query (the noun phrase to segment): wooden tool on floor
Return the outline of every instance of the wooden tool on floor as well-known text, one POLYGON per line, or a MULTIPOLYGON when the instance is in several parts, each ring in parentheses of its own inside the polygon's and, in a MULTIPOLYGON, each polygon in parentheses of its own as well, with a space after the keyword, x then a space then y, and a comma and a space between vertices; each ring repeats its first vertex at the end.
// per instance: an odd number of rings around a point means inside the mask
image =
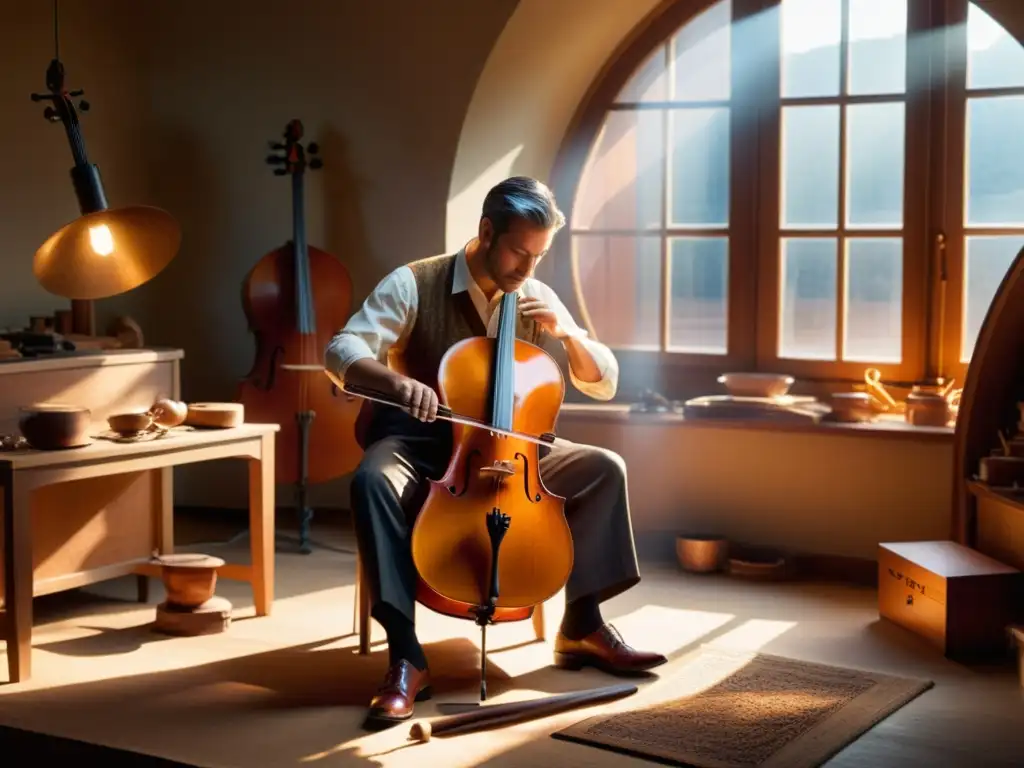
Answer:
POLYGON ((413 723, 410 729, 410 739, 423 743, 428 741, 434 736, 447 736, 535 719, 584 706, 622 698, 637 692, 637 685, 616 685, 573 692, 536 699, 484 706, 474 710, 453 715, 433 721, 420 721, 413 723))

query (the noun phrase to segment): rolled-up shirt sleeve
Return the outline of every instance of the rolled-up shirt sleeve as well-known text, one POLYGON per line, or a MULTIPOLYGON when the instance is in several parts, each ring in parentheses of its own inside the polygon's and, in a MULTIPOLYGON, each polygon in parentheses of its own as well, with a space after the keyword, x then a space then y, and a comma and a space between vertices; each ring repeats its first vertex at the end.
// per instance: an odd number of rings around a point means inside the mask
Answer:
POLYGON ((583 394, 600 401, 609 401, 616 395, 619 376, 619 366, 616 358, 609 347, 593 338, 579 326, 558 296, 550 287, 537 281, 540 297, 555 313, 560 326, 572 337, 580 341, 594 359, 602 377, 596 382, 590 382, 579 379, 569 363, 570 379, 574 387, 583 394))
POLYGON ((383 278, 347 322, 344 328, 334 335, 326 346, 324 364, 327 369, 342 379, 349 366, 360 359, 372 358, 386 365, 389 350, 401 339, 415 316, 417 296, 415 282, 411 271, 406 265, 393 271, 383 278))

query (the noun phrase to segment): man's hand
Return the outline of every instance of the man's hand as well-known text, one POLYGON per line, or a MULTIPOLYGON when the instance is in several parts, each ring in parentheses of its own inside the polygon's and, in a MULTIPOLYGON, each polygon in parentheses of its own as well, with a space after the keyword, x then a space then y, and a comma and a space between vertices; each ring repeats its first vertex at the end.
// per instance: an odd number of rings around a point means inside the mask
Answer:
POLYGON ((524 317, 533 319, 541 329, 554 338, 560 340, 565 340, 569 336, 561 326, 554 311, 541 299, 531 297, 527 297, 520 300, 518 305, 524 317))
POLYGON ((436 419, 438 406, 438 399, 434 389, 414 379, 402 376, 395 386, 395 395, 397 400, 405 406, 413 417, 424 422, 431 422, 436 419))

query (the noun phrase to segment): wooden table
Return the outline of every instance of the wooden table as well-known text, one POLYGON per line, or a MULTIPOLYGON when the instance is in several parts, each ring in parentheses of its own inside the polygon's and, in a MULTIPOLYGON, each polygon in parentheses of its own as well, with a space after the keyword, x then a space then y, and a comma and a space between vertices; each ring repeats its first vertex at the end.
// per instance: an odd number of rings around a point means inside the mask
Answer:
POLYGON ((83 448, 58 451, 25 450, 0 452, 0 480, 3 520, 4 610, 0 617, 0 637, 7 641, 9 679, 13 684, 31 678, 32 598, 131 574, 158 576, 161 569, 149 562, 152 549, 162 553, 173 553, 173 466, 229 458, 249 459, 249 499, 252 565, 227 564, 218 570, 218 577, 247 581, 252 585, 256 615, 267 616, 272 606, 274 577, 275 439, 278 424, 245 424, 236 428, 215 430, 177 429, 158 439, 126 443, 97 439, 83 448), (46 488, 85 479, 144 472, 159 469, 158 500, 152 507, 143 507, 142 514, 153 514, 154 541, 148 551, 120 562, 40 580, 34 578, 32 508, 32 496, 46 488))

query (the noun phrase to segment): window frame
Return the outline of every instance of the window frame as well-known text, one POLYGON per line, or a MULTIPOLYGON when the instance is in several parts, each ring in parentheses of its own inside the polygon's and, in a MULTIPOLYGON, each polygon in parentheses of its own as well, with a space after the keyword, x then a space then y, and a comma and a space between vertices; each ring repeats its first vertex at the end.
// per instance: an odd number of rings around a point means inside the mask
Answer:
MULTIPOLYGON (((877 368, 886 382, 904 384, 953 378, 961 387, 969 365, 959 361, 963 317, 965 141, 966 93, 966 20, 969 0, 940 0, 924 3, 910 1, 907 31, 907 83, 929 83, 931 87, 907 89, 902 98, 905 105, 902 340, 902 362, 895 364, 780 358, 776 353, 779 329, 781 118, 779 94, 780 67, 766 68, 757 82, 736 77, 738 67, 732 66, 730 181, 728 355, 620 349, 615 353, 636 378, 649 377, 652 370, 662 370, 675 379, 681 368, 705 378, 707 374, 735 370, 787 373, 805 381, 862 383, 865 369, 877 368), (943 272, 946 277, 944 312, 941 291, 943 272)), ((576 111, 557 154, 551 184, 571 223, 576 193, 591 150, 617 94, 657 46, 665 45, 684 24, 714 5, 715 0, 674 0, 665 3, 622 42, 576 111)), ((554 244, 551 279, 566 290, 566 301, 592 334, 574 265, 570 227, 554 244)), ((779 62, 778 0, 732 0, 734 33, 743 29, 737 22, 773 9, 771 25, 777 33, 757 37, 758 48, 779 62)), ((842 74, 846 73, 846 28, 844 15, 842 74)), ((977 6, 997 19, 996 9, 981 1, 977 6)), ((756 35, 758 24, 746 25, 747 34, 756 35)), ((842 160, 846 155, 845 136, 840 136, 842 160)), ((854 102, 884 100, 855 97, 854 102)), ((647 233, 665 235, 664 228, 647 233)))

